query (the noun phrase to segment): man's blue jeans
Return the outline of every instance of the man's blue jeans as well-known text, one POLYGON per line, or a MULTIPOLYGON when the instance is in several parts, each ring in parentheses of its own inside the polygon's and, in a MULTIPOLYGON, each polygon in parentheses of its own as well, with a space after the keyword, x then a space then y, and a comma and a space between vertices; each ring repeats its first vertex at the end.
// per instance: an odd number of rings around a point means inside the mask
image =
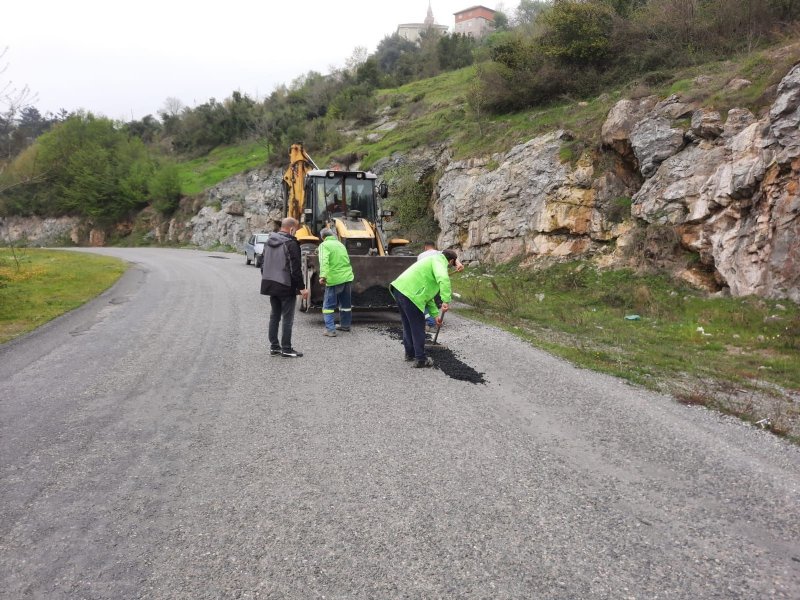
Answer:
POLYGON ((327 331, 335 331, 334 318, 334 313, 337 306, 339 306, 340 316, 340 326, 344 328, 350 328, 352 320, 352 305, 351 301, 352 289, 352 281, 334 286, 327 286, 325 290, 322 313, 327 331))

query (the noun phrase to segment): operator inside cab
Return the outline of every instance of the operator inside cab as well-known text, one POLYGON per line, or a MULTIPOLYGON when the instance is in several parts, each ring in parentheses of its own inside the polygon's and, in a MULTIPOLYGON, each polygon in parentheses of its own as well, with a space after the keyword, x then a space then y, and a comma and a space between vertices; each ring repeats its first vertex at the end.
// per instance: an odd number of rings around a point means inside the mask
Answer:
POLYGON ((338 213, 344 213, 345 209, 344 205, 339 201, 338 194, 333 194, 331 203, 330 201, 326 208, 329 214, 338 213))

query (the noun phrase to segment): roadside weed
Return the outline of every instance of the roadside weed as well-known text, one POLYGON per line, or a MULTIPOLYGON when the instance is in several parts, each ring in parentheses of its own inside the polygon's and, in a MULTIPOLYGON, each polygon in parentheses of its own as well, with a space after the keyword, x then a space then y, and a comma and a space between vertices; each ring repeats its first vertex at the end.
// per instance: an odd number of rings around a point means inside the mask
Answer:
POLYGON ((516 263, 491 269, 469 269, 454 278, 454 285, 469 306, 464 312, 468 316, 503 327, 539 347, 588 368, 619 376, 635 383, 672 394, 686 404, 700 404, 756 422, 768 417, 773 431, 800 439, 800 343, 800 307, 791 302, 751 298, 711 297, 662 275, 638 274, 629 270, 599 270, 585 262, 570 262, 539 269, 523 269, 516 263), (741 399, 749 395, 763 400, 756 406, 741 399))

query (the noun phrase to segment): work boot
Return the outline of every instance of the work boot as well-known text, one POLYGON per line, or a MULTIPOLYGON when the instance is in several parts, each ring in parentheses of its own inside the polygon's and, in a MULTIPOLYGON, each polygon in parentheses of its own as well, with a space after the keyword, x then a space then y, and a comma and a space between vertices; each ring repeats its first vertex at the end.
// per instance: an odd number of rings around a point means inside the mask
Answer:
POLYGON ((434 363, 433 359, 430 357, 426 357, 425 359, 416 361, 412 366, 415 368, 423 368, 432 367, 434 363))
POLYGON ((336 337, 337 335, 336 331, 334 330, 327 330, 327 328, 323 334, 323 335, 327 337, 336 337))
POLYGON ((345 327, 339 324, 336 325, 336 330, 342 331, 344 332, 348 332, 352 329, 348 326, 349 327, 345 327))
POLYGON ((415 360, 415 357, 412 355, 405 355, 405 359, 403 359, 407 362, 410 362, 415 360))
POLYGON ((281 355, 282 357, 293 358, 302 357, 304 353, 294 350, 295 349, 291 349, 287 351, 281 351, 281 355))

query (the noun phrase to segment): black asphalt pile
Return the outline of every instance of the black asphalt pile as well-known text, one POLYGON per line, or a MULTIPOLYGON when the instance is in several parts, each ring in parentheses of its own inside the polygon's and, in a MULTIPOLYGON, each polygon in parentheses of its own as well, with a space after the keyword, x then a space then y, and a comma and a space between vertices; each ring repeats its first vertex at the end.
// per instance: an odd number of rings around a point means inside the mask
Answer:
MULTIPOLYGON (((432 345, 428 344, 426 347, 426 353, 432 357, 434 361, 434 367, 439 369, 446 375, 453 379, 461 381, 466 381, 474 384, 483 383, 487 383, 483 373, 479 372, 459 359, 452 350, 442 345, 432 345)), ((402 327, 374 327, 373 329, 400 341, 402 344, 402 327)), ((427 334, 428 342, 432 341, 432 337, 427 334)))
POLYGON ((352 305, 359 307, 381 307, 394 306, 395 301, 387 287, 381 286, 373 286, 361 293, 353 293, 352 298, 352 305))

